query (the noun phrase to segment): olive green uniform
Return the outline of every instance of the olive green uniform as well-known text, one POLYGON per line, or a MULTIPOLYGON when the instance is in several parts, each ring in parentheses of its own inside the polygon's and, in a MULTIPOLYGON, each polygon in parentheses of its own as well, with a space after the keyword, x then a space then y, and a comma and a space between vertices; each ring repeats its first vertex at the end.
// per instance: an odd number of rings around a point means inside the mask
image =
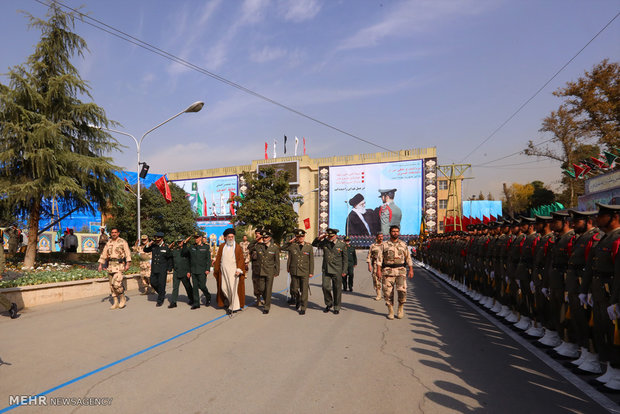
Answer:
POLYGON ((318 237, 313 241, 312 245, 323 250, 322 275, 322 288, 326 307, 330 309, 333 305, 334 311, 339 311, 341 306, 342 286, 342 275, 347 271, 348 265, 348 260, 346 252, 346 244, 338 240, 332 242, 326 238, 321 241, 318 237))
POLYGON ((259 270, 258 283, 258 296, 264 298, 264 305, 263 309, 268 312, 270 309, 271 300, 274 277, 278 276, 280 272, 280 248, 272 240, 268 245, 262 242, 257 243, 254 247, 254 251, 257 253, 257 257, 259 270))
POLYGON ((354 268, 357 264, 357 257, 355 248, 350 245, 346 245, 347 261, 347 265, 348 263, 346 274, 343 278, 342 283, 343 281, 343 290, 345 291, 350 290, 348 291, 353 291, 354 268))
POLYGON ((193 305, 194 299, 193 289, 190 280, 191 275, 189 259, 181 254, 183 249, 180 247, 176 247, 171 249, 173 261, 173 280, 172 278, 173 285, 172 294, 170 299, 170 303, 173 304, 177 301, 179 289, 179 285, 182 283, 185 289, 188 299, 188 304, 193 305))
POLYGON ((206 272, 210 270, 212 262, 211 261, 211 250, 209 245, 204 244, 200 245, 196 244, 191 245, 185 244, 182 249, 181 255, 185 257, 189 258, 193 292, 193 298, 194 306, 200 306, 200 291, 202 291, 205 296, 205 305, 208 306, 211 300, 211 296, 206 285, 206 272))
POLYGON ((295 242, 288 242, 284 244, 282 249, 288 252, 287 270, 291 276, 291 295, 295 301, 297 306, 303 311, 307 309, 309 286, 309 277, 314 274, 314 261, 313 248, 311 244, 306 242, 302 244, 295 242))

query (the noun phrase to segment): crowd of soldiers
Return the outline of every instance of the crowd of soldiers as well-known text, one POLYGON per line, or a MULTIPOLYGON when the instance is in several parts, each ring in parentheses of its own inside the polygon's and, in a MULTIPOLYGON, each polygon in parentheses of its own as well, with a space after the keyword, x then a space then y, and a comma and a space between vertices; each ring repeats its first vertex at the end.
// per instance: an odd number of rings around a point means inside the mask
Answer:
POLYGON ((576 372, 596 376, 595 381, 607 391, 620 391, 620 332, 618 328, 620 313, 620 205, 597 204, 598 211, 557 211, 548 216, 506 218, 486 224, 470 225, 467 230, 441 234, 426 240, 418 251, 419 257, 453 285, 508 324, 534 340, 536 345, 549 348, 549 353, 559 359, 567 359, 576 372))

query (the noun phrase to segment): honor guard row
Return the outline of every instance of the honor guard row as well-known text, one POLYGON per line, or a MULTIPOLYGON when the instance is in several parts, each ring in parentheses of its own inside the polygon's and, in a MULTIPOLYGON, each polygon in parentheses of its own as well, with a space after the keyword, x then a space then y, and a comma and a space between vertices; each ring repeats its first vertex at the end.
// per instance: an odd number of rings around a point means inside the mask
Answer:
POLYGON ((598 211, 556 211, 549 216, 523 217, 516 219, 507 218, 487 224, 468 226, 467 232, 453 232, 433 237, 424 242, 418 252, 423 262, 435 269, 451 283, 498 317, 535 341, 536 346, 549 348, 549 353, 559 359, 567 359, 576 372, 587 375, 596 375, 594 382, 607 391, 620 391, 620 332, 618 328, 620 316, 620 205, 597 204, 598 211))

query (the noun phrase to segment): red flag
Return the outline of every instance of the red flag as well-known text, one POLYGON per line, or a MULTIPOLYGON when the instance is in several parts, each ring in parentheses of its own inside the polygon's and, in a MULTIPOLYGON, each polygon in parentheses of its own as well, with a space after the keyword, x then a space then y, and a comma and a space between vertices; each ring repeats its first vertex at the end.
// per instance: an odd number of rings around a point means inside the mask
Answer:
POLYGON ((575 173, 575 176, 579 178, 581 175, 585 170, 585 168, 579 165, 573 164, 575 173))
POLYGON ((171 203, 172 200, 170 191, 167 180, 165 175, 162 175, 155 183, 156 187, 158 188, 162 195, 165 199, 167 203, 171 203))
POLYGON ((488 224, 490 221, 491 220, 487 217, 483 215, 483 224, 488 224))
POLYGON ((462 219, 462 224, 464 231, 465 229, 466 231, 467 225, 471 224, 470 219, 469 217, 463 216, 462 219))
POLYGON ((494 215, 490 215, 490 221, 495 222, 493 221, 497 221, 497 219, 494 215))
POLYGON ((308 218, 306 218, 302 221, 304 222, 304 226, 306 230, 310 229, 311 225, 310 227, 310 219, 308 218))
POLYGON ((229 197, 230 203, 230 211, 231 215, 235 215, 234 205, 234 201, 235 193, 232 191, 230 191, 230 199, 229 197))
POLYGON ((203 217, 207 217, 208 215, 208 208, 207 201, 203 190, 203 217))
POLYGON ((590 157, 591 161, 595 164, 600 168, 608 168, 608 166, 605 162, 598 159, 594 157, 590 157))
POLYGON ((265 142, 265 159, 268 159, 268 144, 269 143, 265 142))
POLYGON ((306 155, 306 141, 304 136, 303 141, 303 154, 306 155))
POLYGON ((126 177, 124 177, 125 184, 124 189, 127 192, 131 192, 131 188, 128 181, 126 177))

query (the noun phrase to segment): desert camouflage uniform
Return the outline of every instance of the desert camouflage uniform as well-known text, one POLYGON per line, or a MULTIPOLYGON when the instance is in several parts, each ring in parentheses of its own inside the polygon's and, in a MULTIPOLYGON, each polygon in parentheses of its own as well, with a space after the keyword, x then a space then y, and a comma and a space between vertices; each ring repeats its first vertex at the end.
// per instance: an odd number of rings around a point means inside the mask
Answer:
POLYGON ((147 252, 149 253, 144 252, 144 245, 138 245, 133 248, 134 252, 139 255, 140 263, 139 262, 140 268, 140 277, 147 291, 150 285, 151 264, 152 258, 152 252, 147 252))
POLYGON ((377 260, 377 265, 382 267, 383 289, 385 301, 390 305, 393 300, 393 290, 395 286, 398 293, 398 303, 403 305, 406 301, 407 286, 406 279, 407 271, 406 266, 414 267, 411 257, 410 252, 405 242, 398 240, 395 243, 390 240, 383 242, 377 260))
POLYGON ((110 239, 106 245, 102 253, 98 262, 103 265, 107 264, 107 270, 109 277, 110 287, 112 296, 122 295, 124 293, 123 280, 123 273, 125 264, 131 262, 131 253, 128 245, 126 241, 120 237, 115 240, 110 239))
POLYGON ((241 246, 243 253, 246 269, 245 269, 247 272, 250 261, 250 257, 249 246, 250 242, 248 241, 243 241, 238 244, 241 246))
POLYGON ((381 281, 377 275, 377 260, 381 250, 382 244, 375 242, 370 246, 367 257, 366 261, 372 268, 372 273, 373 285, 376 291, 379 291, 381 288, 381 281))

